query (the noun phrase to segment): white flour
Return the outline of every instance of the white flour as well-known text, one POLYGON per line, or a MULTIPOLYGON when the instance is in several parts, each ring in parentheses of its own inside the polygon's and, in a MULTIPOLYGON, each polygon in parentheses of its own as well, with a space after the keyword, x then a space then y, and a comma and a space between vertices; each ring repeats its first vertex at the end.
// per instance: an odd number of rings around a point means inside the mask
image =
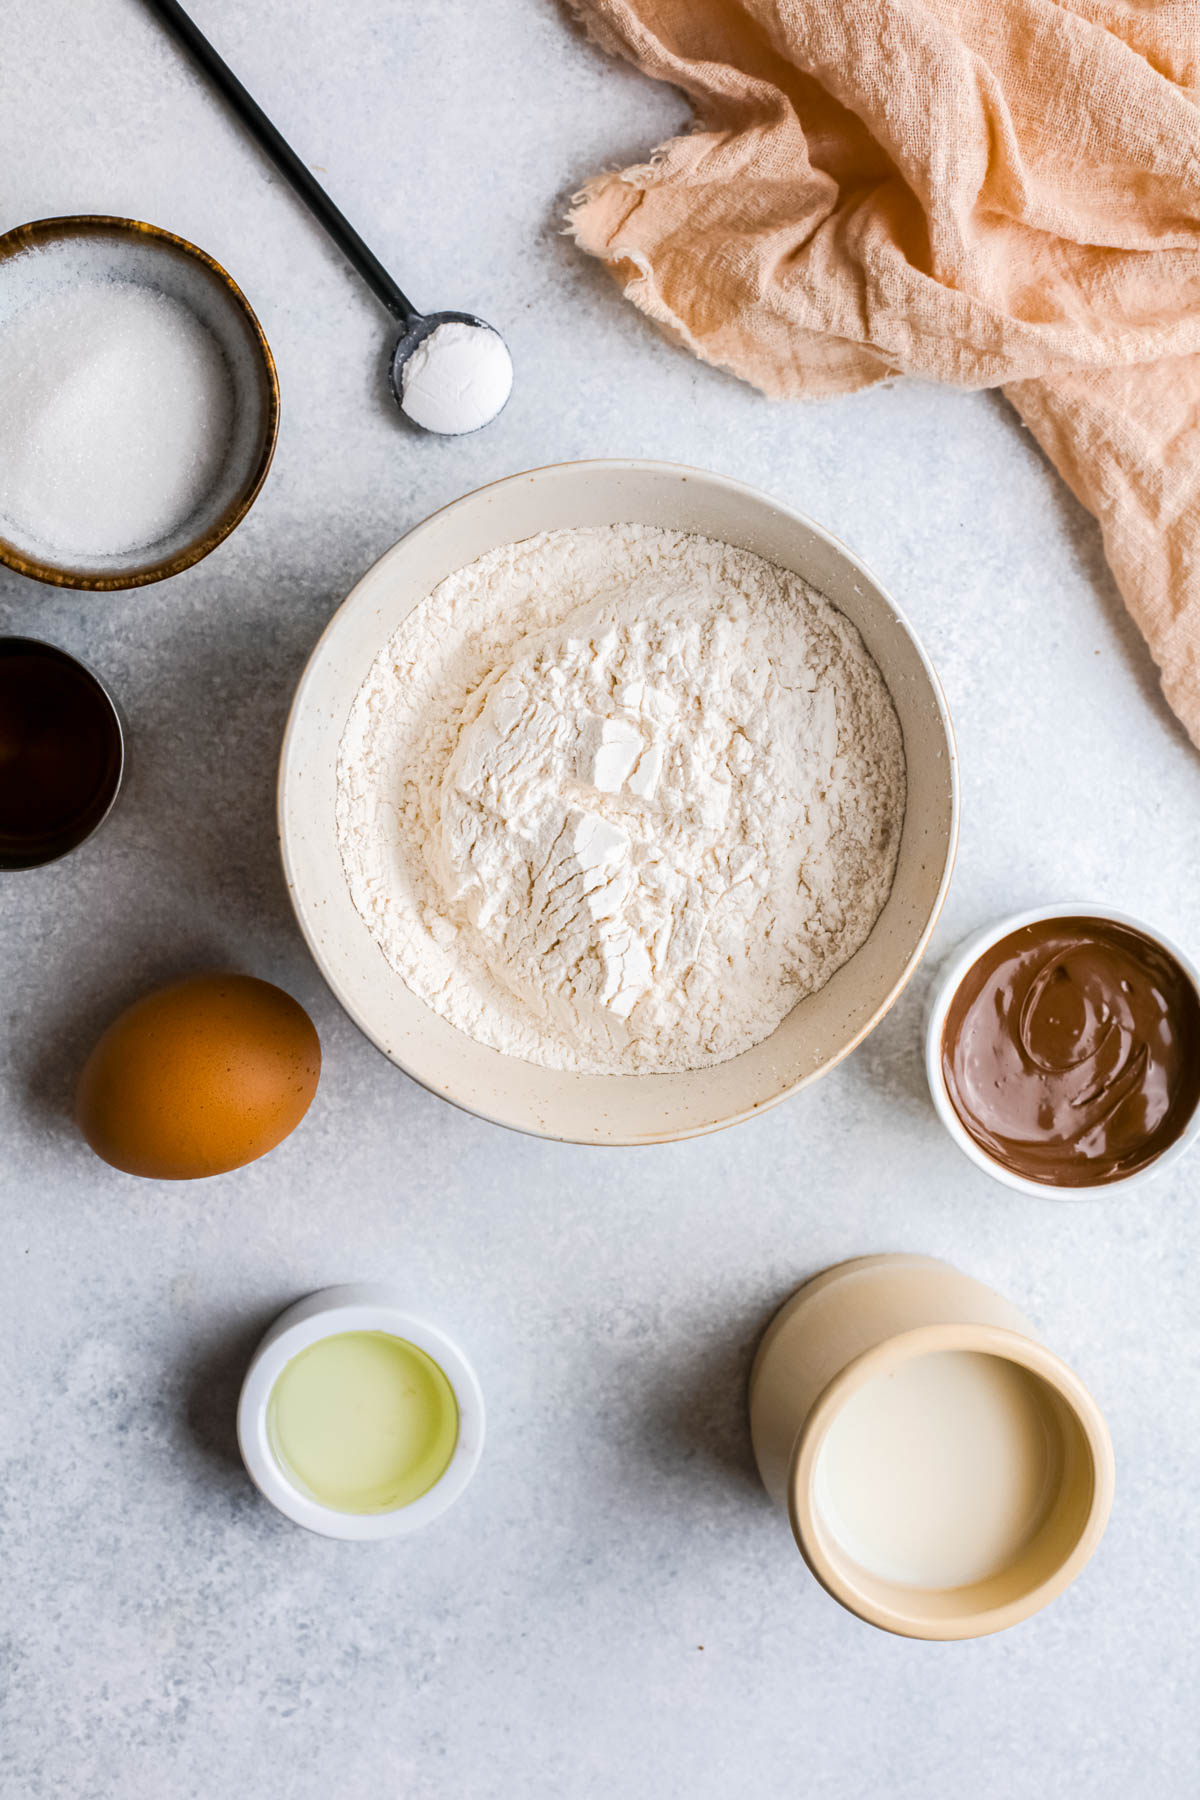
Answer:
POLYGON ((902 737, 886 685, 851 624, 795 576, 751 554, 708 539, 636 525, 549 532, 493 552, 444 580, 404 621, 370 670, 343 732, 338 773, 338 838, 351 895, 388 961, 434 1010, 478 1041, 544 1066, 590 1072, 645 1072, 699 1067, 732 1057, 766 1037, 799 999, 821 986, 864 942, 890 891, 906 797, 902 737))

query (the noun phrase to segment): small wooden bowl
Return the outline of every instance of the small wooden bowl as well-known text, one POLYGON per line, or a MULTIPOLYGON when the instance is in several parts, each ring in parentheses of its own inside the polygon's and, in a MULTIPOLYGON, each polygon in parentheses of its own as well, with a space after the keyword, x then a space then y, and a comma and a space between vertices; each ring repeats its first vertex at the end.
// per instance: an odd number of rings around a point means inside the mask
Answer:
POLYGON ((139 221, 103 216, 44 218, 0 235, 0 328, 4 328, 5 296, 21 278, 20 259, 28 253, 75 252, 89 272, 138 282, 184 304, 214 336, 228 364, 234 395, 234 414, 227 455, 212 487, 191 515, 158 542, 126 553, 97 557, 91 565, 50 560, 45 551, 0 534, 0 562, 24 575, 57 586, 97 592, 149 585, 178 573, 204 558, 235 529, 255 500, 270 467, 278 432, 279 388, 272 353, 257 318, 231 276, 203 250, 164 230, 139 221))

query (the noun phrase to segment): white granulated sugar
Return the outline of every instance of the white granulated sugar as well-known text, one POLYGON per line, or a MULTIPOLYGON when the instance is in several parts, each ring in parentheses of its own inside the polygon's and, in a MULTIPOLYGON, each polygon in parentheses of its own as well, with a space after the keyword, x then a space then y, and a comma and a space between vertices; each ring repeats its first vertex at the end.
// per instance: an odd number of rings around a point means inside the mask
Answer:
POLYGON ((891 889, 906 796, 901 730, 881 675, 849 621, 795 576, 754 555, 712 540, 636 525, 549 532, 494 551, 443 581, 403 622, 371 669, 344 728, 338 771, 338 836, 350 893, 388 962, 432 1009, 481 1043, 545 1066, 591 1073, 693 1069, 730 1058, 768 1036, 798 1000, 818 988, 863 944, 891 889))
POLYGON ((0 335, 0 391, 4 396, 4 427, 0 437, 0 520, 6 535, 44 554, 82 558, 124 554, 157 543, 183 524, 210 491, 221 468, 234 414, 229 370, 215 337, 183 303, 136 282, 92 277, 44 290, 4 319, 0 335))
POLYGON ((490 327, 449 320, 436 328, 409 356, 401 368, 401 402, 404 413, 424 429, 441 434, 464 434, 481 428, 498 415, 510 396, 513 378, 512 362, 503 339, 490 327))

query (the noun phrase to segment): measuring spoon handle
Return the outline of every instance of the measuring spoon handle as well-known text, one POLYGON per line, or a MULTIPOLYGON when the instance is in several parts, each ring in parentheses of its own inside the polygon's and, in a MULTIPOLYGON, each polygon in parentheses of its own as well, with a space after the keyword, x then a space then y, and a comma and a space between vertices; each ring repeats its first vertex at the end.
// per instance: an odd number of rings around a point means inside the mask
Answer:
POLYGON ((260 145, 345 256, 394 318, 406 325, 422 317, 390 275, 177 0, 147 0, 150 7, 171 28, 260 145))

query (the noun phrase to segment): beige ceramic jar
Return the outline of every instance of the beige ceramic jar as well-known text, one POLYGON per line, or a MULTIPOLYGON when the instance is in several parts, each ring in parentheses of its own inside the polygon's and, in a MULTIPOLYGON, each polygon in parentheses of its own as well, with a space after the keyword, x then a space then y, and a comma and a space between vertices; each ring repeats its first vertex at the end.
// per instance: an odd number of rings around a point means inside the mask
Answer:
MULTIPOLYGON (((815 1576, 835 1599, 865 1621, 903 1636, 958 1640, 998 1631, 1040 1610, 1075 1578, 1096 1548, 1105 1527, 1113 1491, 1113 1456, 1108 1431, 1096 1403, 1073 1372, 1038 1340, 1032 1324, 998 1293, 935 1259, 911 1255, 877 1255, 838 1265, 811 1280, 789 1299, 770 1324, 757 1355, 750 1381, 750 1426, 760 1473, 772 1498, 787 1512, 800 1550, 815 1576), (897 1419, 906 1371, 911 1376, 916 1359, 936 1357, 951 1352, 959 1375, 984 1358, 994 1374, 1028 1396, 1044 1451, 1036 1506, 1003 1562, 979 1578, 951 1583, 896 1576, 848 1546, 831 1516, 829 1475, 821 1460, 839 1420, 848 1420, 850 1404, 903 1447, 894 1472, 884 1470, 866 1501, 887 1527, 889 1508, 912 1504, 912 1469, 901 1466, 911 1450, 897 1419), (869 1384, 891 1381, 894 1386, 874 1386, 871 1406, 864 1412, 861 1399, 869 1384)), ((941 1479, 934 1459, 917 1472, 928 1496, 941 1479)), ((1001 1478, 1005 1477, 1005 1446, 993 1445, 1001 1478)), ((981 1514, 996 1499, 986 1488, 979 1496, 981 1514)))

